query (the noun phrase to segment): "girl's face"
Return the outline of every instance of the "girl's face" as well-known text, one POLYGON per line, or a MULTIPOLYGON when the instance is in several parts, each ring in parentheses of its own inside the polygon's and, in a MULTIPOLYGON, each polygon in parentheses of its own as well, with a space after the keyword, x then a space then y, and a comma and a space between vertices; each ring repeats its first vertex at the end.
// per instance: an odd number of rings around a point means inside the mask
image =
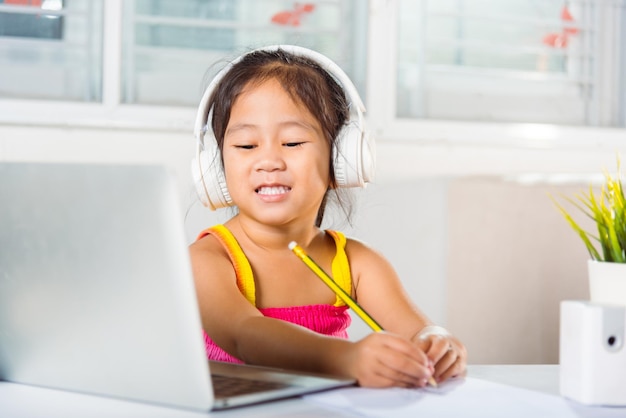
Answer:
POLYGON ((297 219, 306 219, 313 225, 319 208, 330 183, 329 174, 330 146, 324 138, 320 124, 304 106, 294 102, 274 78, 259 85, 245 88, 234 103, 224 139, 223 154, 226 183, 234 203, 238 206, 240 216, 252 218, 261 223, 273 225, 284 225, 297 219))

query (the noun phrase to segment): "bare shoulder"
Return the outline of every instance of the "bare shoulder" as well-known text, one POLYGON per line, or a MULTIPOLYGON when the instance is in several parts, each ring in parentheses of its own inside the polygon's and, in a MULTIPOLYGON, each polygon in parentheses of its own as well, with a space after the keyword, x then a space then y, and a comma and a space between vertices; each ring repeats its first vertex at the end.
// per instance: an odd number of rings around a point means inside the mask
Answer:
POLYGON ((361 262, 362 260, 375 259, 384 259, 384 257, 379 251, 368 245, 359 240, 352 238, 346 238, 346 252, 351 263, 354 262, 361 262))
POLYGON ((215 254, 222 253, 222 255, 227 255, 225 250, 217 238, 211 234, 209 234, 192 243, 189 247, 190 251, 192 255, 201 255, 207 253, 213 253, 215 254))
POLYGON ((218 275, 212 274, 211 276, 224 277, 223 273, 231 273, 234 275, 233 267, 228 254, 226 250, 218 239, 214 236, 209 234, 191 244, 189 248, 192 265, 196 278, 202 277, 206 277, 207 271, 222 273, 218 275))
POLYGON ((356 287, 363 277, 374 277, 380 279, 395 276, 395 272, 392 266, 385 256, 378 250, 356 239, 349 238, 346 244, 346 252, 350 265, 351 274, 356 287))

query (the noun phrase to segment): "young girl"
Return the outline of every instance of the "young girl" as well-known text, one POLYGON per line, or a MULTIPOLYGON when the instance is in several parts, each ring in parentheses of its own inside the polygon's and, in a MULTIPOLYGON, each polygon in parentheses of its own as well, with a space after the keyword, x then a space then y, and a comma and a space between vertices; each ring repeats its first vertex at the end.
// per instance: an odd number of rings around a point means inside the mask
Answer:
POLYGON ((350 110, 359 99, 346 76, 326 58, 303 48, 287 46, 264 48, 245 54, 220 73, 207 90, 196 127, 206 125, 199 137, 205 149, 193 164, 203 201, 213 207, 235 205, 239 211, 225 223, 204 231, 190 247, 208 357, 213 360, 247 363, 354 377, 362 387, 423 387, 431 376, 438 382, 463 374, 466 366, 466 351, 463 345, 443 328, 433 325, 407 297, 393 268, 382 255, 357 240, 349 239, 339 232, 319 229, 328 197, 346 182, 338 150, 346 146, 345 129, 354 129, 350 110), (346 332, 350 319, 346 306, 287 246, 294 240, 384 328, 386 332, 372 333, 358 342, 348 341, 346 332))

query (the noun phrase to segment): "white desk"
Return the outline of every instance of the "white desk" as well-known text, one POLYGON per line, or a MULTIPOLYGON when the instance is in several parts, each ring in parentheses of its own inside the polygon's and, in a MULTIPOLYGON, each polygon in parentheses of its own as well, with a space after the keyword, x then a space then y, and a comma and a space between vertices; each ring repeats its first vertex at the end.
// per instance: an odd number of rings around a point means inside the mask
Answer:
MULTIPOLYGON (((5 418, 61 417, 65 418, 80 417, 155 417, 195 418, 210 416, 216 416, 224 418, 237 417, 297 417, 301 418, 314 417, 354 417, 350 413, 331 410, 302 399, 291 399, 253 406, 205 414, 94 396, 35 387, 4 382, 0 382, 0 417, 5 418)), ((558 365, 470 365, 468 369, 468 376, 558 395, 558 365)), ((626 409, 622 410, 626 417, 626 409)))
POLYGON ((468 375, 477 378, 527 389, 535 390, 554 395, 559 395, 559 365, 470 365, 468 368, 468 375))

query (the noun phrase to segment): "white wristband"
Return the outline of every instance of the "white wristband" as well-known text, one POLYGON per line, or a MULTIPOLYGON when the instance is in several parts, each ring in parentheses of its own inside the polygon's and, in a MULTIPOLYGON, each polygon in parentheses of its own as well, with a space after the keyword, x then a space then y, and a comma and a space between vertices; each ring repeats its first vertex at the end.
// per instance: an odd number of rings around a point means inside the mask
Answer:
POLYGON ((423 328, 418 332, 417 337, 421 339, 421 338, 425 338, 431 335, 435 335, 446 336, 450 335, 450 332, 446 329, 440 326, 436 325, 430 325, 423 328))

